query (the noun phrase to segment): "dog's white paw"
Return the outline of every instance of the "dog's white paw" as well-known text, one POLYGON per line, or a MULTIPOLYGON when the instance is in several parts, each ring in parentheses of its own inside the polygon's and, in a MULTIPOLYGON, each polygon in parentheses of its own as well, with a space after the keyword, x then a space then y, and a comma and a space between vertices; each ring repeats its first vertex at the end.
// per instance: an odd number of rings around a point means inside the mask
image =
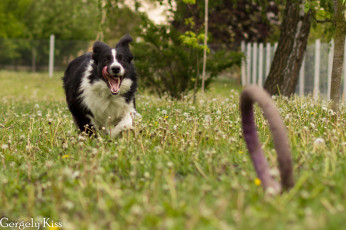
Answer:
POLYGON ((120 135, 122 131, 134 129, 133 125, 133 119, 130 113, 128 113, 116 126, 112 128, 111 133, 110 132, 111 137, 116 137, 120 135))

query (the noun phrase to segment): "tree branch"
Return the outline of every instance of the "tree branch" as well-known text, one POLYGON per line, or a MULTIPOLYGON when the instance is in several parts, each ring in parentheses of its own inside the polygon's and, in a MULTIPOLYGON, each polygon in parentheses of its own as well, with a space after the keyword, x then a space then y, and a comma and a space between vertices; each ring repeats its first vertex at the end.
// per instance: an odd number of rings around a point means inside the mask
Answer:
POLYGON ((325 23, 329 22, 334 24, 335 26, 335 21, 333 20, 328 19, 322 20, 317 19, 314 14, 311 10, 311 8, 308 12, 312 17, 315 21, 315 22, 320 23, 325 23))

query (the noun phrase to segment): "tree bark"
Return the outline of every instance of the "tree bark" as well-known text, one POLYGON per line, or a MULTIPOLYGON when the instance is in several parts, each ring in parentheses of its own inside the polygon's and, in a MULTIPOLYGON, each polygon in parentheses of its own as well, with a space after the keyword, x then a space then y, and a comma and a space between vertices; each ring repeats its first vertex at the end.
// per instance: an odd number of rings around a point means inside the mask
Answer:
POLYGON ((334 11, 335 33, 334 40, 335 44, 333 62, 331 81, 331 85, 330 98, 332 101, 332 109, 334 112, 338 112, 339 106, 341 87, 341 78, 343 66, 344 53, 345 39, 345 35, 346 29, 344 11, 345 11, 345 7, 340 0, 334 0, 334 11))
POLYGON ((269 74, 265 81, 264 88, 272 95, 280 94, 286 96, 290 96, 295 90, 298 79, 299 73, 306 49, 308 36, 310 31, 311 18, 309 14, 304 13, 302 0, 293 0, 286 3, 284 17, 280 29, 280 36, 278 44, 270 70, 269 74))

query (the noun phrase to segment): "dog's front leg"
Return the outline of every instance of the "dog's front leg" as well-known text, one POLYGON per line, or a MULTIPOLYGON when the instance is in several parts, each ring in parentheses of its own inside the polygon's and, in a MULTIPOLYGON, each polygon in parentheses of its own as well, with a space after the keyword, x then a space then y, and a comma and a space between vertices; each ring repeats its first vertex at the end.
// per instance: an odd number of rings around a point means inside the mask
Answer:
POLYGON ((113 137, 114 137, 118 136, 121 132, 126 130, 133 129, 132 123, 133 125, 133 119, 131 115, 131 113, 127 113, 124 118, 114 127, 111 130, 110 136, 113 137))

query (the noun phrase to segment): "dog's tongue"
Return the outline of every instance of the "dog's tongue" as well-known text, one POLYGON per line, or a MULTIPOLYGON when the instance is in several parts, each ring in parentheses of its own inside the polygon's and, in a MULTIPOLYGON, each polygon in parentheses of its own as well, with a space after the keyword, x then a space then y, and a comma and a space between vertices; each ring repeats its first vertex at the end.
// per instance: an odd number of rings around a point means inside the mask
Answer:
POLYGON ((119 93, 120 83, 120 78, 112 78, 114 77, 110 78, 109 77, 108 81, 110 85, 111 93, 113 94, 117 94, 119 93))
POLYGON ((107 66, 104 66, 102 70, 103 77, 107 79, 108 74, 107 71, 107 66))
POLYGON ((110 89, 112 94, 116 95, 120 92, 119 91, 121 80, 119 77, 113 77, 108 74, 107 70, 107 66, 105 66, 102 71, 102 73, 105 79, 108 80, 109 86, 110 84, 110 89))

